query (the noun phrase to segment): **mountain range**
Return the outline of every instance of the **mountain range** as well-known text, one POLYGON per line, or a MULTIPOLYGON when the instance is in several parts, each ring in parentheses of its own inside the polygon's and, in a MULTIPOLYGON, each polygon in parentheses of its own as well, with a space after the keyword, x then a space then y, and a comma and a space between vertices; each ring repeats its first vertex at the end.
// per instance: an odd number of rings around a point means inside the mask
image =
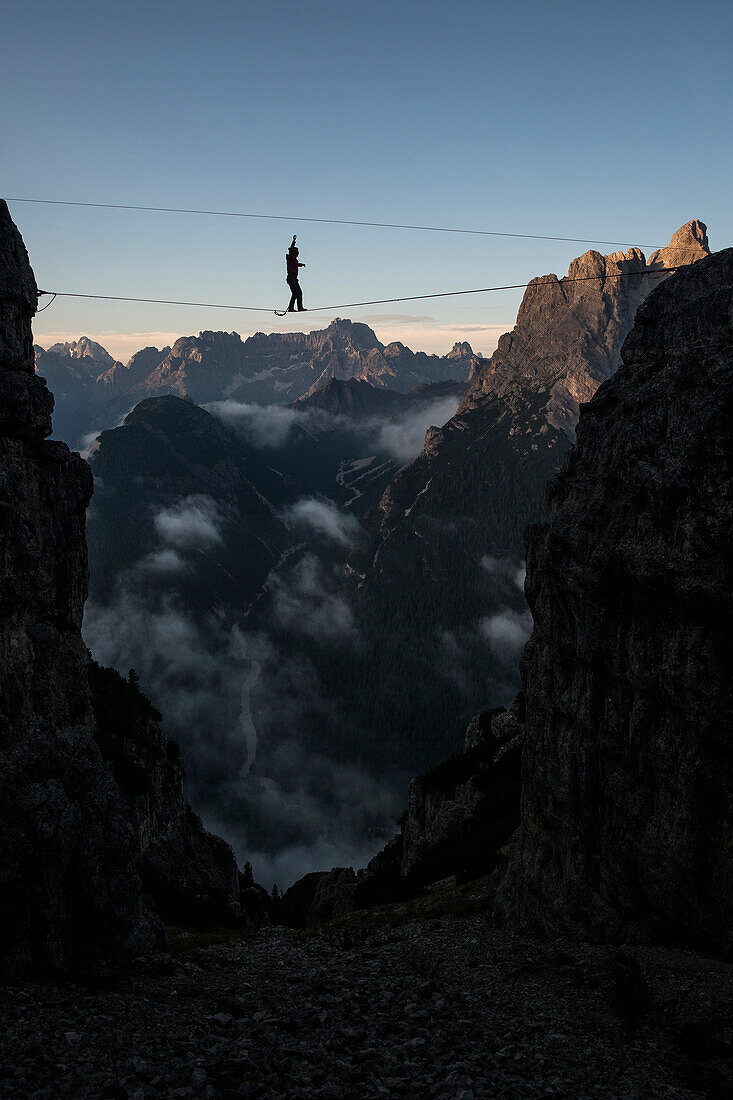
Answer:
POLYGON ((406 433, 421 439, 431 418, 445 419, 465 392, 466 384, 452 381, 422 385, 406 394, 375 387, 361 379, 334 380, 288 407, 273 408, 213 402, 206 410, 189 399, 170 394, 141 401, 118 427, 102 431, 90 447, 88 457, 94 474, 96 489, 87 528, 91 567, 92 599, 109 599, 120 576, 136 565, 150 572, 150 584, 163 584, 166 576, 185 588, 188 606, 245 606, 261 590, 268 573, 284 549, 298 542, 304 532, 283 516, 286 509, 305 497, 321 497, 357 516, 378 499, 399 468, 406 433), (201 516, 199 540, 179 528, 166 538, 161 513, 182 508, 182 501, 201 516), (195 572, 183 567, 181 553, 206 547, 206 554, 197 553, 195 572), (209 517, 211 538, 204 538, 204 511, 209 517))
POLYGON ((114 426, 142 399, 169 394, 190 398, 199 404, 226 400, 247 404, 287 404, 314 393, 331 379, 360 379, 380 389, 405 393, 422 384, 467 379, 474 354, 468 343, 456 343, 446 357, 412 351, 397 341, 384 346, 369 326, 337 318, 325 329, 308 333, 258 333, 244 340, 236 333, 204 331, 197 336, 182 337, 171 347, 147 347, 134 354, 126 365, 116 361, 98 344, 84 336, 73 342, 54 345, 46 351, 36 345, 36 367, 56 396, 54 434, 76 446, 85 435, 114 426))

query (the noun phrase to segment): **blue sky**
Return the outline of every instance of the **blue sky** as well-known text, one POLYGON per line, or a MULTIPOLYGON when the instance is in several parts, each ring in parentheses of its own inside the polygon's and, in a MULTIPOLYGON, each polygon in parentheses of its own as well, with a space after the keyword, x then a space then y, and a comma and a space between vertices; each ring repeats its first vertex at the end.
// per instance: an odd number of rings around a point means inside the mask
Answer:
MULTIPOLYGON (((733 5, 704 0, 526 3, 331 0, 261 3, 190 0, 106 3, 5 0, 0 9, 5 44, 0 82, 5 106, 0 132, 1 192, 9 196, 223 209, 293 215, 291 221, 255 221, 11 204, 40 284, 61 290, 285 306, 284 253, 292 233, 299 233, 306 306, 519 282, 550 271, 562 274, 583 245, 299 223, 298 216, 425 223, 664 245, 680 224, 695 216, 707 222, 713 249, 732 243, 733 5)), ((123 359, 139 347, 208 328, 246 332, 321 327, 331 314, 280 320, 271 315, 59 299, 35 321, 36 339, 43 345, 87 333, 123 359)), ((372 325, 383 340, 399 338, 414 347, 445 352, 457 338, 489 353, 498 333, 512 327, 521 291, 347 311, 372 325)))

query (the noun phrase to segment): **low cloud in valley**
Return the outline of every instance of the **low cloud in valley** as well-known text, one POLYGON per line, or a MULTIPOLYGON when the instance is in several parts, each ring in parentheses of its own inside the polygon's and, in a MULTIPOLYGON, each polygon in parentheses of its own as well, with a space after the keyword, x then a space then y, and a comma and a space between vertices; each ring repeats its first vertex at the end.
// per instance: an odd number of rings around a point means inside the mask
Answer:
POLYGON ((355 642, 359 636, 352 611, 345 599, 339 594, 333 576, 329 575, 330 569, 314 554, 307 554, 289 568, 275 573, 268 584, 273 597, 273 616, 278 625, 317 640, 329 642, 355 642))
POLYGON ((209 547, 223 541, 220 529, 221 517, 216 503, 209 497, 202 495, 191 495, 172 506, 159 512, 154 519, 155 529, 163 541, 179 549, 199 549, 209 547))
POLYGON ((406 464, 418 456, 422 450, 427 429, 431 426, 442 427, 455 413, 461 400, 454 396, 420 406, 403 418, 395 422, 372 422, 376 432, 376 445, 379 450, 390 455, 402 464, 406 464))
POLYGON ((529 609, 519 612, 507 607, 496 613, 481 620, 478 627, 479 635, 486 640, 494 656, 505 664, 514 664, 522 651, 530 635, 532 627, 532 618, 529 609))
POLYGON ((480 561, 481 567, 490 575, 508 580, 523 593, 526 571, 525 563, 520 564, 510 559, 500 558, 490 555, 484 555, 480 561))
POLYGON ((354 516, 345 512, 331 501, 324 498, 306 497, 284 510, 283 519, 290 526, 299 526, 309 529, 316 534, 324 537, 343 547, 348 547, 354 540, 360 527, 354 516))
POLYGON ((250 445, 259 449, 276 450, 287 446, 292 440, 296 429, 316 434, 334 429, 350 434, 363 442, 364 454, 376 452, 394 459, 402 465, 412 461, 421 452, 426 432, 431 425, 441 426, 454 415, 461 400, 457 396, 441 398, 427 403, 416 403, 416 407, 397 418, 374 417, 359 421, 329 414, 318 408, 298 409, 277 405, 262 405, 231 400, 207 404, 205 408, 231 428, 241 433, 250 445))
POLYGON ((280 405, 263 405, 238 402, 233 400, 208 403, 205 408, 230 427, 241 432, 252 446, 265 449, 276 449, 286 445, 295 427, 299 425, 307 426, 311 414, 280 405))

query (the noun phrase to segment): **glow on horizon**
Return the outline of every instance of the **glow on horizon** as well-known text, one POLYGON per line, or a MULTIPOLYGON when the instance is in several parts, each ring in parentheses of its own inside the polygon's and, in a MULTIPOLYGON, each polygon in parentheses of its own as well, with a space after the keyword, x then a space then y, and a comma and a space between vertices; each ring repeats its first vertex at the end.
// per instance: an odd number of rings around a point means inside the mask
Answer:
MULTIPOLYGON (((415 318, 411 325, 408 319, 383 323, 378 319, 353 317, 354 322, 364 323, 374 330, 382 344, 399 341, 415 352, 424 351, 430 354, 446 355, 456 342, 468 342, 475 353, 487 357, 495 350, 499 337, 513 326, 497 325, 468 324, 460 328, 449 324, 434 324, 432 318, 415 318)), ((115 360, 125 363, 137 352, 150 345, 159 348, 172 345, 181 337, 198 335, 200 328, 195 331, 154 331, 125 333, 106 330, 67 331, 47 329, 34 324, 34 343, 46 349, 56 343, 74 342, 84 335, 104 347, 115 360)), ((270 332, 310 332, 326 328, 333 318, 325 317, 319 319, 315 318, 310 322, 299 321, 287 326, 268 328, 270 332)), ((216 331, 238 332, 243 340, 265 329, 255 327, 245 330, 225 328, 216 331)))

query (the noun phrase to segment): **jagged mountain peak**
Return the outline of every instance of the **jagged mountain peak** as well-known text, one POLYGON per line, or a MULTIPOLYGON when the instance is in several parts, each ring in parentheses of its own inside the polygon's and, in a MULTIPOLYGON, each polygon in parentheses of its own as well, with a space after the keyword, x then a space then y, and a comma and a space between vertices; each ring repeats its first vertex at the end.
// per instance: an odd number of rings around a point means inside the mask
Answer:
POLYGON ((506 398, 520 387, 535 392, 549 387, 550 395, 546 415, 549 423, 572 438, 580 404, 590 399, 598 385, 613 374, 619 365, 621 346, 631 327, 638 306, 650 292, 676 265, 694 263, 708 255, 706 226, 694 219, 674 234, 669 246, 654 253, 648 265, 640 248, 604 255, 592 249, 572 261, 566 277, 559 279, 554 273, 532 279, 525 292, 514 329, 501 337, 495 354, 471 370, 472 384, 458 415, 493 397, 506 398))
MULTIPOLYGON (((618 274, 641 273, 646 266, 645 256, 641 249, 634 247, 625 252, 618 251, 605 255, 595 250, 590 250, 570 262, 567 277, 567 281, 586 279, 590 281, 597 279, 603 279, 618 274)), ((556 276, 546 276, 548 280, 556 276)))
MULTIPOLYGON (((349 347, 358 350, 383 349, 383 346, 372 329, 367 325, 361 322, 354 322, 348 319, 335 318, 320 335, 324 341, 330 341, 339 346, 349 347)), ((311 333, 312 337, 316 333, 311 333)))
POLYGON ((0 296, 15 299, 23 302, 26 309, 36 311, 39 291, 28 258, 24 243, 11 217, 5 200, 0 199, 0 296))
MULTIPOLYGON (((208 465, 214 452, 224 453, 234 445, 234 437, 230 429, 218 418, 197 404, 188 395, 165 394, 144 399, 125 417, 121 426, 106 431, 100 435, 101 447, 95 452, 91 461, 95 472, 99 464, 100 452, 110 448, 110 440, 123 438, 125 429, 165 441, 172 454, 187 454, 192 450, 196 455, 196 460, 202 470, 208 465)), ((242 440, 237 440, 236 449, 250 453, 250 447, 242 440)), ((111 449, 115 454, 116 443, 111 449)))
POLYGON ((420 383, 405 393, 374 384, 364 378, 351 377, 347 378, 331 378, 308 394, 292 403, 291 407, 297 409, 318 409, 324 412, 357 420, 367 420, 371 417, 399 417, 421 406, 450 397, 460 398, 465 392, 467 383, 454 379, 447 379, 431 383, 420 383))
POLYGON ((171 352, 171 347, 167 344, 164 348, 160 349, 154 346, 147 346, 132 355, 125 366, 125 370, 133 370, 139 365, 145 364, 156 365, 171 352))
POLYGON ((59 342, 53 345, 48 349, 48 353, 71 359, 80 360, 87 358, 92 359, 96 363, 110 368, 115 364, 115 360, 103 346, 86 336, 81 336, 77 341, 59 342))
POLYGON ((465 341, 457 341, 454 344, 450 352, 447 353, 446 358, 449 359, 470 359, 474 357, 474 352, 470 344, 465 341))
POLYGON ((364 323, 336 317, 326 327, 305 332, 266 333, 258 332, 249 337, 244 343, 250 350, 258 346, 270 346, 281 343, 304 345, 308 347, 320 347, 328 345, 361 350, 383 348, 374 331, 364 323))
POLYGON ((186 420, 190 423, 212 420, 211 415, 205 410, 199 407, 189 397, 182 397, 172 394, 167 394, 157 397, 147 398, 137 404, 125 418, 123 424, 127 426, 147 422, 151 419, 164 419, 169 412, 175 412, 178 418, 186 420))
POLYGON ((397 415, 411 406, 411 400, 407 395, 382 387, 373 386, 367 379, 351 377, 349 378, 331 378, 321 385, 314 391, 292 403, 291 407, 297 409, 317 409, 335 416, 342 416, 357 420, 373 417, 397 415))
POLYGON ((692 219, 680 228, 672 237, 668 246, 652 253, 649 260, 649 264, 665 267, 671 267, 675 265, 682 265, 696 262, 710 253, 707 231, 707 226, 698 219, 692 219))
POLYGON ((233 349, 240 350, 244 345, 241 335, 235 332, 231 332, 208 330, 201 330, 197 336, 192 335, 179 337, 171 348, 171 355, 180 356, 184 354, 190 349, 197 349, 216 350, 225 349, 229 351, 233 349))

